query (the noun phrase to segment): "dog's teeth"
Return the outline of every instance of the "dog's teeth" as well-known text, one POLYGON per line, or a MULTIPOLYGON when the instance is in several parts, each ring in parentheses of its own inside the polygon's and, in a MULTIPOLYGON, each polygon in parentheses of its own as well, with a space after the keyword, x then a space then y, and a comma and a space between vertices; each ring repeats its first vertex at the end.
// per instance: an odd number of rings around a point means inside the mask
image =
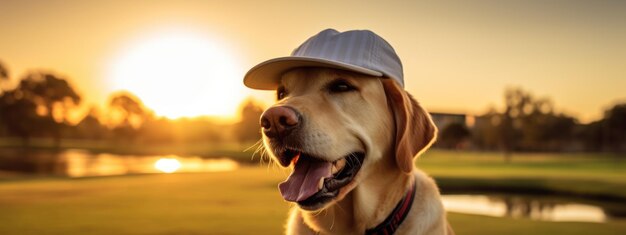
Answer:
POLYGON ((346 160, 345 159, 341 159, 337 161, 333 164, 333 170, 332 172, 333 174, 341 170, 345 166, 346 162, 346 160))
POLYGON ((331 169, 331 174, 334 174, 338 172, 338 169, 335 164, 332 164, 331 169))
POLYGON ((294 166, 296 165, 299 159, 300 155, 300 153, 298 153, 293 157, 292 162, 294 166))
POLYGON ((318 190, 321 190, 323 188, 324 180, 325 178, 324 177, 320 178, 320 179, 318 183, 318 190))

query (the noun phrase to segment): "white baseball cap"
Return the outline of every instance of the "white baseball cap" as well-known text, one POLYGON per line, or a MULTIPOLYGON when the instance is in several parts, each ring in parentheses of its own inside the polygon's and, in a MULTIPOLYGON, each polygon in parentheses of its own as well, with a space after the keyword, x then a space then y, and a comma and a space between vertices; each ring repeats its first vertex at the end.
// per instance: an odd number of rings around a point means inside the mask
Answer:
POLYGON ((356 30, 341 32, 331 29, 326 29, 310 38, 292 52, 291 56, 275 58, 261 63, 250 69, 244 77, 244 84, 249 88, 265 90, 273 90, 277 88, 283 73, 291 69, 301 67, 324 67, 341 69, 378 77, 393 79, 404 88, 402 63, 390 44, 381 37, 368 30, 356 30))

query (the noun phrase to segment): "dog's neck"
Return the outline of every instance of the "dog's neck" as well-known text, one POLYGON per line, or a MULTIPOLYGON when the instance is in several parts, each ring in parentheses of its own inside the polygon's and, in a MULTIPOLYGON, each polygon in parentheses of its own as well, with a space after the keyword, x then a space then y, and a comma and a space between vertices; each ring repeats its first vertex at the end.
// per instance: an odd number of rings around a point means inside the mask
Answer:
POLYGON ((399 170, 393 161, 389 164, 380 164, 380 169, 372 169, 372 173, 366 178, 362 179, 359 185, 355 188, 340 201, 321 212, 307 212, 303 211, 303 218, 308 225, 322 234, 364 234, 366 229, 373 228, 385 220, 395 207, 398 202, 402 199, 413 182, 413 175, 404 173, 399 170))

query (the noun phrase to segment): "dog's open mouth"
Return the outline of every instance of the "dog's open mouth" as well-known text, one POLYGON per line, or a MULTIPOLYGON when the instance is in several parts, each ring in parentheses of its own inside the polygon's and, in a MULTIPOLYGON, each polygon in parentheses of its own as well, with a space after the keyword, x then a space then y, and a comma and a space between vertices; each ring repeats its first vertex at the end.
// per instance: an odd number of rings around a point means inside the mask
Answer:
POLYGON ((287 180, 283 182, 279 185, 280 192, 285 200, 298 203, 301 208, 313 210, 317 209, 337 196, 341 188, 349 184, 354 178, 360 169, 364 159, 365 154, 361 152, 355 152, 333 162, 328 162, 301 152, 287 150, 284 154, 290 155, 294 156, 292 162, 294 165, 294 170, 287 180))

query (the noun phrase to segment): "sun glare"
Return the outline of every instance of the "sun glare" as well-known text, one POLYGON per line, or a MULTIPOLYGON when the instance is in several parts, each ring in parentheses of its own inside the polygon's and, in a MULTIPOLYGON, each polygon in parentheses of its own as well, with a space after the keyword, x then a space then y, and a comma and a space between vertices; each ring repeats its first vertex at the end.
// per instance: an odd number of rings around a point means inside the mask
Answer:
POLYGON ((189 32, 172 31, 153 34, 135 41, 125 48, 119 56, 115 58, 109 71, 114 90, 127 90, 137 95, 144 103, 148 107, 154 110, 157 115, 172 118, 206 115, 226 117, 234 117, 239 104, 247 95, 241 81, 244 72, 233 52, 227 49, 227 45, 215 41, 207 35, 189 32))
POLYGON ((155 162, 154 166, 156 169, 165 173, 172 173, 176 171, 181 167, 181 163, 176 159, 170 158, 161 158, 155 162))

